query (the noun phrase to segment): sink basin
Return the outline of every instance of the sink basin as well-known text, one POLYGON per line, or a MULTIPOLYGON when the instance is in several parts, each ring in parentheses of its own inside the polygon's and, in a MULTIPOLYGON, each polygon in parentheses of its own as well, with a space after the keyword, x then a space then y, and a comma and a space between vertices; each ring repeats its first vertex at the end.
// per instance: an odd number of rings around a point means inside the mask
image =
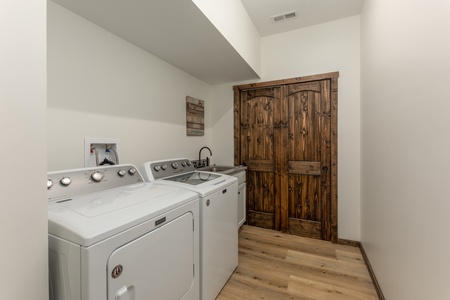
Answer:
POLYGON ((234 170, 234 166, 208 166, 206 167, 198 168, 198 170, 203 171, 215 172, 222 173, 226 173, 233 172, 234 170))
POLYGON ((246 179, 246 172, 245 174, 246 167, 242 166, 219 166, 213 165, 215 166, 210 166, 199 168, 197 169, 200 171, 204 171, 215 172, 224 174, 237 177, 238 179, 238 184, 240 184, 245 183, 246 179))

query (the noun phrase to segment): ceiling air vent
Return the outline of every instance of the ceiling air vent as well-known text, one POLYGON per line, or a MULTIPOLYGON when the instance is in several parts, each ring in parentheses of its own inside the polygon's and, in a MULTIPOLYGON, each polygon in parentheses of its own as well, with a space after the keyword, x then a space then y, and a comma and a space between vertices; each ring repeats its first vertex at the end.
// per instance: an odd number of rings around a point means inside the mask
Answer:
POLYGON ((297 17, 297 11, 292 11, 290 12, 284 13, 279 15, 271 16, 272 22, 275 23, 282 21, 288 20, 293 18, 297 17))

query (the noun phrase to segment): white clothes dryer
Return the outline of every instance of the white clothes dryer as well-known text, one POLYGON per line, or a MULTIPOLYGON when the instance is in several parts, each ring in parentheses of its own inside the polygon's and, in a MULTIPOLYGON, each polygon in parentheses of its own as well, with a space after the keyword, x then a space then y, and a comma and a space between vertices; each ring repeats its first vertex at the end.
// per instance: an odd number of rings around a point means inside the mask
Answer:
POLYGON ((197 171, 189 160, 184 158, 146 162, 142 168, 143 177, 148 181, 174 187, 178 187, 198 193, 200 200, 200 276, 200 295, 202 300, 211 300, 215 299, 238 265, 238 224, 237 220, 238 192, 238 183, 236 177, 211 172, 197 171))
POLYGON ((145 182, 133 165, 117 165, 52 172, 48 173, 48 208, 50 299, 59 300, 144 300, 152 299, 167 300, 199 300, 199 204, 198 195, 188 190, 145 182))

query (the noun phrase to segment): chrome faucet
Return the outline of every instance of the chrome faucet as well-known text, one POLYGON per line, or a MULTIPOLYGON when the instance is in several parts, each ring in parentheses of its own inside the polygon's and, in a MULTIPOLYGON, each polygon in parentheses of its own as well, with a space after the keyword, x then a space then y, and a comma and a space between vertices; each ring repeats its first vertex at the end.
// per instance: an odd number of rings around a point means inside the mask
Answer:
MULTIPOLYGON (((201 153, 203 149, 208 149, 210 153, 210 156, 212 156, 212 152, 211 149, 205 146, 203 147, 199 150, 199 159, 198 161, 201 166, 201 153)), ((206 157, 206 166, 209 166, 209 157, 206 157)))

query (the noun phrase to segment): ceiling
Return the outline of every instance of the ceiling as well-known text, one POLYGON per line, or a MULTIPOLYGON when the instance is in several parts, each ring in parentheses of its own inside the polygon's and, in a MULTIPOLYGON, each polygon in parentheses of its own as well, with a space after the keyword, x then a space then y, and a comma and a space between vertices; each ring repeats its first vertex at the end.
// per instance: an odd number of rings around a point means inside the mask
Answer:
POLYGON ((263 37, 314 25, 356 15, 360 14, 364 0, 241 0, 248 13, 259 33, 263 37), (271 16, 275 16, 296 10, 297 13, 295 18, 281 21, 276 23, 272 22, 271 16))
MULTIPOLYGON (((222 35, 202 13, 191 0, 126 0, 52 0, 57 3, 103 28, 156 56, 182 70, 212 85, 254 79, 259 79, 258 75, 236 51, 222 35)), ((262 37, 359 14, 364 0, 241 0, 244 6, 262 37), (289 20, 273 24, 270 17, 281 13, 289 12, 297 9, 298 16, 289 20)))

